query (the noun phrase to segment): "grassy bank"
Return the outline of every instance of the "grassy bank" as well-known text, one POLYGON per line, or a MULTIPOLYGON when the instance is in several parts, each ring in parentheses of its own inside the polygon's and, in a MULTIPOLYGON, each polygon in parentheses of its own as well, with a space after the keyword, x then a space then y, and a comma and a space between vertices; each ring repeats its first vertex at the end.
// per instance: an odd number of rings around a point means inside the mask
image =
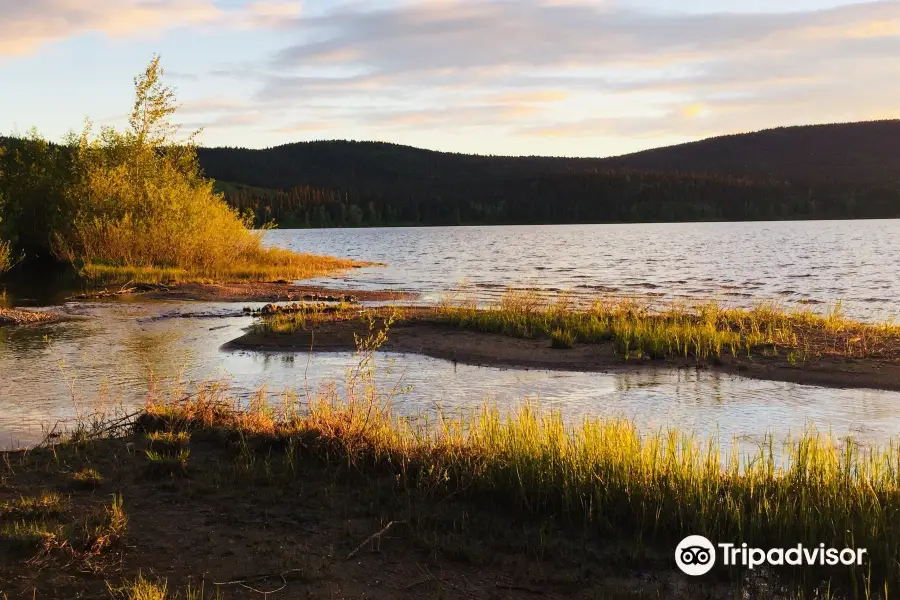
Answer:
POLYGON ((79 271, 85 280, 94 285, 107 285, 128 283, 147 284, 232 282, 261 282, 283 280, 302 280, 366 265, 360 262, 328 256, 298 253, 275 248, 260 248, 250 255, 237 260, 233 263, 207 267, 196 265, 191 267, 121 266, 93 263, 85 264, 79 271))
POLYGON ((862 358, 900 358, 900 327, 892 323, 868 324, 844 318, 838 304, 822 315, 807 309, 789 310, 775 303, 759 303, 751 309, 726 308, 713 301, 700 304, 672 303, 655 306, 637 299, 601 298, 594 300, 589 307, 576 308, 569 297, 563 294, 550 302, 528 292, 508 292, 497 305, 482 309, 474 305, 444 304, 438 312, 440 319, 457 327, 526 338, 547 337, 560 347, 571 346, 574 342, 589 343, 612 342, 617 352, 627 359, 681 357, 704 359, 741 355, 786 356, 790 361, 803 362, 828 355, 862 358))
MULTIPOLYGON (((576 306, 567 294, 550 299, 528 292, 510 291, 495 305, 486 307, 448 302, 434 308, 383 308, 372 311, 373 316, 392 318, 400 323, 431 323, 473 331, 527 339, 546 339, 553 348, 566 349, 576 344, 611 344, 615 353, 625 360, 683 358, 713 361, 726 357, 776 359, 796 365, 824 358, 843 358, 894 361, 900 359, 900 326, 891 323, 871 324, 844 318, 838 304, 822 315, 807 309, 789 310, 775 303, 759 303, 752 309, 728 308, 715 302, 654 304, 634 298, 598 298, 587 304, 576 306)), ((314 306, 307 311, 275 314, 263 317, 253 328, 260 333, 291 334, 329 320, 356 319, 359 314, 346 308, 322 315, 314 306)))
MULTIPOLYGON (((292 588, 323 593, 322 580, 340 579, 358 563, 370 574, 391 558, 408 567, 400 580, 383 571, 397 593, 378 594, 377 583, 366 577, 362 586, 371 597, 422 597, 418 585, 487 577, 490 590, 445 596, 497 598, 500 573, 510 574, 514 555, 517 574, 509 589, 603 598, 635 597, 714 598, 755 597, 880 597, 897 583, 900 554, 900 451, 896 444, 870 450, 812 432, 783 444, 783 459, 777 459, 774 440, 749 457, 720 453, 718 441, 675 431, 643 434, 627 421, 594 419, 568 427, 559 415, 525 405, 508 416, 491 409, 452 418, 403 417, 391 412, 391 394, 380 394, 364 370, 350 378, 345 393, 332 386, 307 404, 291 394, 271 396, 262 390, 244 405, 219 386, 209 385, 171 396, 152 394, 147 409, 132 422, 99 421, 53 449, 4 455, 0 549, 7 576, 39 563, 48 582, 68 581, 70 569, 91 569, 117 586, 133 581, 140 569, 171 578, 174 588, 206 571, 214 582, 263 580, 257 588, 271 590, 290 580, 292 588), (787 568, 753 574, 723 567, 704 579, 687 581, 674 572, 672 549, 688 533, 765 548, 797 545, 866 548, 870 561, 863 569, 817 567, 787 568), (752 590, 763 578, 770 593, 757 596, 752 590), (261 542, 260 538, 281 540, 277 550, 261 542), (225 554, 212 551, 230 535, 225 554), (298 581, 286 575, 292 568, 303 572, 298 581), (651 573, 651 577, 631 578, 629 573, 651 573)), ((244 598, 205 579, 206 589, 244 598)))

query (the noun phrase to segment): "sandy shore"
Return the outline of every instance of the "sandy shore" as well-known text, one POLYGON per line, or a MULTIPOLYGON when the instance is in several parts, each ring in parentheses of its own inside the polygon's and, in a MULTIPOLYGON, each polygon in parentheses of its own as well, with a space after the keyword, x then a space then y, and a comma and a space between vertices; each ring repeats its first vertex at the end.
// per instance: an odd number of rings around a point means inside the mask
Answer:
MULTIPOLYGON (((590 344, 576 343, 571 349, 553 349, 548 338, 525 339, 455 328, 432 319, 428 309, 408 312, 405 318, 391 327, 387 342, 381 347, 384 351, 418 354, 472 365, 513 368, 608 372, 641 369, 702 369, 760 379, 839 388, 870 388, 900 391, 900 362, 825 356, 806 363, 789 364, 785 357, 750 356, 729 356, 703 361, 691 358, 647 359, 627 360, 615 352, 612 343, 590 344)), ((335 352, 355 350, 354 334, 364 335, 368 327, 357 319, 324 321, 313 328, 287 334, 250 332, 222 347, 226 350, 335 352)))

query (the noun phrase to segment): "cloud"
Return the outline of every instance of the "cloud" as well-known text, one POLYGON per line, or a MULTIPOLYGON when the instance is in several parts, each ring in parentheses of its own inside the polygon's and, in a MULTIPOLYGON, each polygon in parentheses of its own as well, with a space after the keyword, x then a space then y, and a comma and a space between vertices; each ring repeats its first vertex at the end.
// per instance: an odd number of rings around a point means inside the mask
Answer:
POLYGON ((342 53, 358 57, 361 63, 378 72, 434 71, 438 69, 567 67, 643 63, 666 65, 687 60, 709 58, 711 53, 759 48, 789 50, 802 43, 843 38, 893 35, 900 24, 900 3, 894 1, 852 5, 828 10, 774 14, 711 13, 707 14, 651 13, 606 3, 550 3, 540 0, 496 1, 461 1, 424 2, 372 10, 362 10, 356 5, 297 22, 298 37, 301 41, 280 51, 274 61, 280 67, 308 66, 342 53))
POLYGON ((773 13, 678 13, 634 9, 621 2, 521 0, 430 0, 383 6, 352 4, 290 22, 289 31, 296 41, 260 63, 243 69, 242 79, 251 72, 259 83, 254 101, 281 107, 307 107, 315 117, 319 102, 339 110, 341 119, 376 133, 396 131, 398 127, 424 132, 494 126, 528 138, 536 136, 693 137, 776 125, 890 115, 900 66, 894 58, 900 50, 900 2, 894 0, 852 4, 829 9, 773 13))
POLYGON ((301 3, 290 0, 253 0, 244 6, 243 12, 249 25, 255 27, 265 26, 274 27, 286 25, 301 16, 303 7, 301 3))
POLYGON ((216 23, 231 27, 264 27, 298 17, 301 5, 297 2, 256 0, 236 9, 224 10, 211 0, 93 0, 86 2, 79 0, 0 0, 0 57, 30 55, 45 44, 90 32, 98 32, 111 37, 127 37, 182 27, 216 23))
POLYGON ((93 30, 109 36, 130 36, 179 27, 227 27, 238 35, 248 27, 279 28, 277 40, 287 40, 283 49, 265 56, 249 55, 242 64, 216 65, 206 73, 236 80, 235 99, 209 98, 188 102, 181 112, 213 130, 262 131, 267 138, 310 135, 325 129, 339 136, 413 141, 451 136, 464 140, 471 131, 516 150, 544 141, 606 139, 673 140, 788 124, 896 116, 893 99, 900 97, 900 23, 900 0, 886 0, 798 12, 685 12, 638 9, 625 0, 401 0, 340 3, 324 12, 303 12, 300 2, 289 0, 251 0, 229 9, 213 0, 0 0, 0 56, 33 52, 43 44, 93 30))

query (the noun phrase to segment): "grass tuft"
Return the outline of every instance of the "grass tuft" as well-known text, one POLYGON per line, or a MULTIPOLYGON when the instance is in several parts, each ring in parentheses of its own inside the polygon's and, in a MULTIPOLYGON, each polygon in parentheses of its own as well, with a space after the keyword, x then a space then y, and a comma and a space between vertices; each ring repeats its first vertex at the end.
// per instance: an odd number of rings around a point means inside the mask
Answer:
POLYGON ((155 477, 182 475, 187 472, 187 467, 190 450, 185 448, 177 451, 173 454, 164 453, 153 450, 146 450, 145 454, 148 461, 146 471, 148 476, 155 477))
POLYGON ((64 513, 68 505, 68 501, 56 492, 46 491, 35 497, 22 497, 12 502, 0 505, 0 519, 44 520, 54 518, 64 513))
POLYGON ((570 331, 557 328, 550 333, 552 349, 568 349, 573 347, 575 340, 575 335, 570 331))
POLYGON ((84 488, 94 488, 100 485, 103 481, 103 479, 99 472, 95 469, 86 467, 72 475, 72 483, 75 487, 84 488))
POLYGON ((167 580, 162 579, 151 581, 139 573, 135 580, 118 589, 110 587, 110 591, 114 596, 123 600, 169 600, 167 580))
POLYGON ((46 521, 6 520, 0 526, 0 546, 5 546, 15 553, 29 553, 42 549, 49 549, 57 546, 60 540, 64 538, 63 527, 46 521))
POLYGON ((185 431, 179 431, 175 432, 169 431, 164 432, 152 432, 147 434, 147 438, 151 449, 157 453, 163 455, 172 455, 177 454, 182 450, 187 447, 190 441, 190 433, 185 431))

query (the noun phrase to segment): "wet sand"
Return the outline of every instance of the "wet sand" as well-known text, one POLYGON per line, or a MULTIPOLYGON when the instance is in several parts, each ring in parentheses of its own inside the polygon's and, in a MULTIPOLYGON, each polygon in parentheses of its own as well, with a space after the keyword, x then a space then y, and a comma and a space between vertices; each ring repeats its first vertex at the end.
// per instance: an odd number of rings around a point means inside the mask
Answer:
MULTIPOLYGON (((826 356, 804 363, 791 364, 783 357, 768 357, 760 355, 716 358, 708 360, 698 360, 692 357, 659 359, 627 359, 615 352, 612 342, 593 344, 576 343, 571 349, 553 349, 548 338, 526 339, 462 329, 429 319, 427 309, 421 310, 392 325, 382 351, 418 354, 472 365, 510 368, 609 372, 640 369, 707 369, 752 378, 840 388, 865 388, 900 390, 900 362, 869 359, 854 359, 826 356)), ((289 334, 251 332, 224 345, 222 350, 343 352, 356 350, 354 336, 367 334, 367 325, 357 319, 325 320, 312 328, 289 334)))

